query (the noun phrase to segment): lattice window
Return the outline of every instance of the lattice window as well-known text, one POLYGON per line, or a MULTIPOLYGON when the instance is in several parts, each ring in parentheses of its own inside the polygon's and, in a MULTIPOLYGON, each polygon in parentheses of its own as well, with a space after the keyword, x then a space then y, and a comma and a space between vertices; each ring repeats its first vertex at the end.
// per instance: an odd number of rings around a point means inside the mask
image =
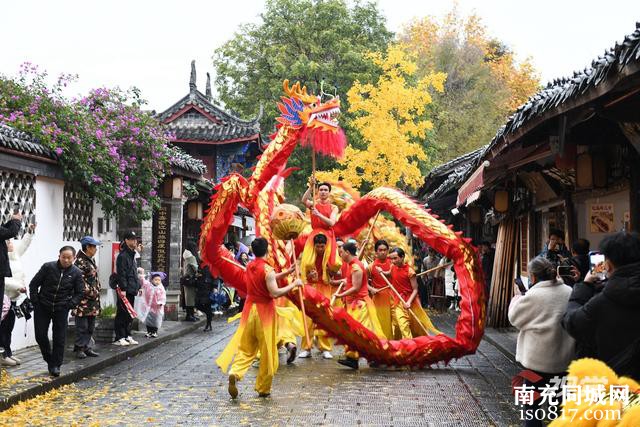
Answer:
POLYGON ((77 241, 85 236, 93 234, 93 204, 92 200, 87 198, 83 193, 76 191, 65 184, 64 193, 64 201, 63 240, 68 241, 77 241))
POLYGON ((2 196, 0 199, 0 217, 3 224, 7 222, 14 213, 15 205, 18 204, 18 210, 23 214, 23 226, 18 236, 20 239, 25 232, 27 224, 35 221, 35 203, 36 199, 35 186, 35 175, 14 172, 2 169, 0 169, 0 193, 2 196))

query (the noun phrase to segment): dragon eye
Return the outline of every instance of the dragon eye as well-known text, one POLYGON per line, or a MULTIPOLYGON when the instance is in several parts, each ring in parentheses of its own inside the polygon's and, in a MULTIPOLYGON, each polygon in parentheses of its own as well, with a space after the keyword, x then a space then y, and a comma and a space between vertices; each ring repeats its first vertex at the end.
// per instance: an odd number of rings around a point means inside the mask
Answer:
POLYGON ((317 107, 317 104, 316 103, 312 103, 311 106, 313 108, 317 107))

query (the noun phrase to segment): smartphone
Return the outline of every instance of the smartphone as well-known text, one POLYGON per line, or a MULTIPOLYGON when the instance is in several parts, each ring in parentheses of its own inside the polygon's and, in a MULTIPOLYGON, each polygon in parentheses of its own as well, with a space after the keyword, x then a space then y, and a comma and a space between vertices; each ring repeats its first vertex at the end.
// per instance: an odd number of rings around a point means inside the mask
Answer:
POLYGON ((558 276, 574 277, 573 276, 572 266, 567 266, 561 265, 563 266, 558 266, 557 271, 558 276))
POLYGON ((589 252, 590 265, 590 269, 591 273, 597 276, 601 280, 605 280, 605 275, 604 264, 605 258, 603 254, 598 252, 589 252))
POLYGON ((517 286, 520 291, 523 295, 527 292, 527 288, 526 287, 522 281, 520 277, 514 279, 514 282, 517 286))

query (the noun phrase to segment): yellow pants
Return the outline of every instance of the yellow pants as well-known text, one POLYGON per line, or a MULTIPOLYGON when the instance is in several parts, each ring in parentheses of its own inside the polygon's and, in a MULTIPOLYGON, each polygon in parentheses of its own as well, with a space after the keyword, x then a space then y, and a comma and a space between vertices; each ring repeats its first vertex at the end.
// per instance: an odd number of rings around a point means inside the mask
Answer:
POLYGON ((247 322, 242 334, 237 352, 229 371, 229 375, 233 374, 242 379, 256 358, 259 351, 261 355, 260 365, 256 380, 255 390, 259 393, 270 393, 273 377, 278 368, 278 355, 276 345, 276 338, 275 333, 270 334, 266 333, 269 330, 273 330, 273 328, 264 328, 258 313, 257 307, 254 305, 251 309, 247 322))
POLYGON ((433 335, 437 335, 442 333, 434 326, 431 320, 428 315, 422 307, 420 301, 417 296, 413 301, 411 307, 412 311, 420 321, 420 323, 426 328, 426 332, 412 315, 408 313, 410 317, 411 330, 414 337, 421 336, 425 336, 429 334, 433 335))
MULTIPOLYGON (((309 335, 312 341, 315 336, 316 346, 320 351, 332 351, 332 339, 328 337, 324 330, 317 328, 317 325, 307 316, 307 323, 309 330, 309 335)), ((317 290, 329 299, 331 299, 332 291, 332 286, 322 283, 318 283, 314 285, 317 290)), ((307 346, 305 337, 302 337, 302 349, 310 351, 312 348, 307 346)))
MULTIPOLYGON (((364 326, 373 331, 375 331, 370 315, 366 301, 361 300, 356 303, 347 303, 347 311, 353 318, 364 326)), ((359 359, 359 353, 345 345, 345 356, 352 359, 359 359)))
POLYGON ((377 315, 383 334, 386 339, 393 339, 392 317, 391 308, 392 299, 389 290, 385 290, 381 291, 371 297, 375 306, 377 315))
POLYGON ((391 308, 392 320, 393 326, 397 329, 402 339, 409 339, 413 338, 411 330, 411 321, 410 314, 401 302, 394 302, 391 308))

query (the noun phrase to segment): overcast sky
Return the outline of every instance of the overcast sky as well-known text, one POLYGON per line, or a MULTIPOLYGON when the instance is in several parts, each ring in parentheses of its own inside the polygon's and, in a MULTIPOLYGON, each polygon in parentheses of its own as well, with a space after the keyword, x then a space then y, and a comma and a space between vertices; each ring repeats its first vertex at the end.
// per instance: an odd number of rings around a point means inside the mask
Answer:
MULTIPOLYGON (((73 94, 86 92, 88 88, 102 86, 139 87, 153 109, 164 110, 188 92, 189 66, 191 59, 197 59, 198 87, 204 92, 205 72, 213 72, 211 58, 213 51, 231 37, 241 23, 256 22, 265 5, 263 0, 206 1, 124 0, 97 1, 93 0, 20 0, 3 3, 0 14, 0 74, 15 75, 21 62, 30 61, 56 75, 63 72, 80 74, 80 81, 73 86, 73 94)), ((522 58, 530 56, 545 82, 583 68, 594 58, 635 30, 635 22, 640 20, 640 0, 536 0, 458 0, 459 9, 464 15, 476 10, 492 34, 506 43, 522 58)), ((387 18, 389 28, 396 31, 412 18, 428 15, 441 16, 453 7, 453 0, 379 0, 379 6, 387 18)))

